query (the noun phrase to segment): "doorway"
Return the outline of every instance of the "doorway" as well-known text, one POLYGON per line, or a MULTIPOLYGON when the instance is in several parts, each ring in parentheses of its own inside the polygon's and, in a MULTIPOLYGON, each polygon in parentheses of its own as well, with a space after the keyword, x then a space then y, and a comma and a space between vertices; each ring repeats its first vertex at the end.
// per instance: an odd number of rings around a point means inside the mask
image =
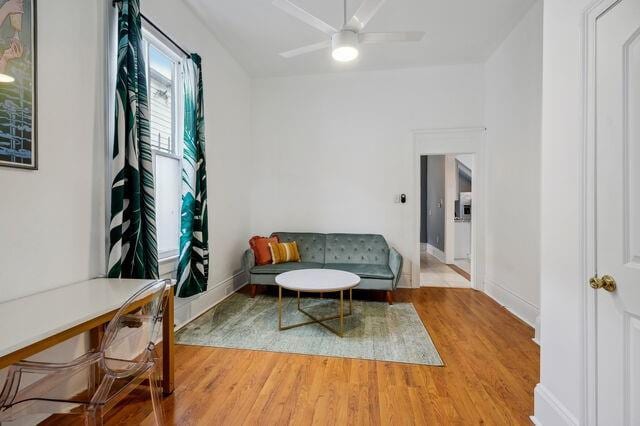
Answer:
POLYGON ((420 287, 442 287, 469 288, 471 284, 472 234, 473 172, 474 153, 425 155, 420 155, 420 287))
POLYGON ((415 248, 411 261, 412 287, 417 288, 423 285, 451 287, 469 287, 483 291, 484 267, 484 248, 479 242, 483 241, 484 208, 483 204, 484 178, 484 143, 486 128, 479 128, 462 128, 417 130, 413 132, 414 148, 414 200, 416 200, 414 211, 413 243, 415 248), (426 169, 427 174, 429 169, 429 159, 432 155, 434 164, 440 162, 440 168, 449 173, 441 180, 449 182, 441 191, 442 196, 430 197, 432 217, 441 213, 446 220, 438 237, 433 235, 429 241, 429 226, 422 227, 428 216, 426 196, 422 190, 422 181, 430 182, 423 174, 423 164, 427 162, 426 169), (456 255, 456 208, 457 212, 460 244, 456 255), (434 274, 439 271, 448 277, 439 280, 434 274), (423 215, 423 198, 425 206, 425 214, 423 215))

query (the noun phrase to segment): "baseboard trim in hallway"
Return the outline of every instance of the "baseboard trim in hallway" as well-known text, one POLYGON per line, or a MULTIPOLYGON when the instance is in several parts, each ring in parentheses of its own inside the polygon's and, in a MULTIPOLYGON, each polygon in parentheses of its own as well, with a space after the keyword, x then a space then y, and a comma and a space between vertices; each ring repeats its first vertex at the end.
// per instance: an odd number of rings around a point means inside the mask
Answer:
POLYGON ((471 279, 471 275, 458 266, 454 264, 447 264, 450 268, 462 276, 466 279, 470 281, 471 279))

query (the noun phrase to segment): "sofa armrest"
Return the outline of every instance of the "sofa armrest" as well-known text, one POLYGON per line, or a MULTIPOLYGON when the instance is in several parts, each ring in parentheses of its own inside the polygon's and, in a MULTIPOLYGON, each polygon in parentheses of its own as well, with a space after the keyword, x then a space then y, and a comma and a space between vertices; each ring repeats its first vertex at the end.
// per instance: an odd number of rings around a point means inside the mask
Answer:
POLYGON ((389 266, 394 275, 393 287, 396 288, 399 282, 403 264, 403 258, 399 252, 394 248, 390 246, 389 259, 389 266))
POLYGON ((247 271, 248 273, 255 265, 255 257, 254 253, 252 249, 248 249, 243 253, 242 264, 243 270, 247 271))

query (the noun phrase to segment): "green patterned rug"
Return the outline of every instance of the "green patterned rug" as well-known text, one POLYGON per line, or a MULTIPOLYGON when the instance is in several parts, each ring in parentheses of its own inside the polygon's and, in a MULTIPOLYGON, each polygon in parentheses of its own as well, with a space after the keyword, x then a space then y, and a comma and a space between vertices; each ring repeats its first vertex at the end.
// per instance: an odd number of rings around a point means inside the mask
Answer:
MULTIPOLYGON (((441 366, 443 363, 429 335, 412 304, 408 303, 398 303, 391 306, 387 303, 353 300, 353 315, 345 318, 345 336, 341 339, 317 323, 282 331, 277 330, 277 298, 262 295, 252 298, 240 293, 236 293, 181 329, 176 336, 177 343, 193 345, 341 357, 441 366)), ((317 316, 331 316, 337 312, 337 301, 333 299, 316 299, 304 298, 301 303, 304 309, 317 316)), ((284 325, 309 320, 306 316, 297 310, 295 298, 284 298, 283 321, 284 325)), ((338 328, 338 319, 326 322, 331 326, 338 328)), ((348 301, 344 309, 348 312, 348 301)))

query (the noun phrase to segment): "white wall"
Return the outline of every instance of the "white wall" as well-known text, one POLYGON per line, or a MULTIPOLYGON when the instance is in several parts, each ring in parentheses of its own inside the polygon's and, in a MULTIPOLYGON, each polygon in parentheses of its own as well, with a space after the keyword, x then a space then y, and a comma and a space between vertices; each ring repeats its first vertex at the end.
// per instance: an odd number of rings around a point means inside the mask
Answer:
MULTIPOLYGON (((38 122, 39 171, 0 168, 0 301, 105 274, 105 111, 105 45, 106 3, 81 0, 59 0, 55 2, 41 1, 38 5, 38 122)), ((204 79, 211 240, 214 253, 210 286, 225 282, 240 270, 240 258, 249 234, 249 211, 248 176, 244 169, 249 153, 250 79, 185 4, 168 0, 143 1, 143 12, 168 34, 202 56, 204 79)))
POLYGON ((540 299, 540 209, 541 141, 542 39, 542 1, 538 1, 489 59, 485 65, 485 121, 487 129, 486 239, 485 244, 486 256, 485 291, 533 326, 539 313, 540 299))
MULTIPOLYGON (((253 151, 251 171, 252 187, 252 231, 261 235, 280 230, 328 232, 363 232, 380 233, 408 259, 413 255, 415 201, 412 196, 414 181, 413 143, 411 130, 421 128, 474 127, 482 124, 484 82, 482 65, 463 65, 400 70, 348 73, 253 80, 252 129, 253 151), (405 192, 409 198, 406 204, 394 203, 394 197, 405 192)), ((409 275, 411 268, 407 261, 404 271, 409 275)))
POLYGON ((61 0, 54 2, 42 1, 38 3, 38 80, 37 85, 38 107, 37 119, 39 162, 39 170, 33 172, 0 167, 0 301, 96 276, 105 272, 104 228, 104 173, 104 83, 105 79, 104 42, 102 29, 103 9, 98 3, 79 0, 61 0))
POLYGON ((541 268, 541 319, 542 323, 541 356, 541 383, 535 390, 535 417, 542 425, 585 424, 584 402, 585 394, 584 336, 583 329, 584 302, 583 294, 586 283, 582 281, 580 219, 582 214, 581 199, 580 165, 583 131, 582 127, 581 32, 583 13, 592 0, 545 0, 544 23, 542 159, 541 268))
MULTIPOLYGON (((105 269, 105 196, 104 94, 106 62, 102 56, 104 49, 103 32, 97 31, 104 18, 103 9, 98 3, 79 0, 62 0, 55 2, 38 2, 38 79, 37 84, 38 110, 37 118, 39 170, 29 171, 0 167, 0 302, 102 274, 105 269)), ((84 353, 88 344, 87 336, 78 336, 35 357, 40 360, 69 360, 84 353)), ((3 371, 0 371, 0 384, 3 380, 3 371)))

